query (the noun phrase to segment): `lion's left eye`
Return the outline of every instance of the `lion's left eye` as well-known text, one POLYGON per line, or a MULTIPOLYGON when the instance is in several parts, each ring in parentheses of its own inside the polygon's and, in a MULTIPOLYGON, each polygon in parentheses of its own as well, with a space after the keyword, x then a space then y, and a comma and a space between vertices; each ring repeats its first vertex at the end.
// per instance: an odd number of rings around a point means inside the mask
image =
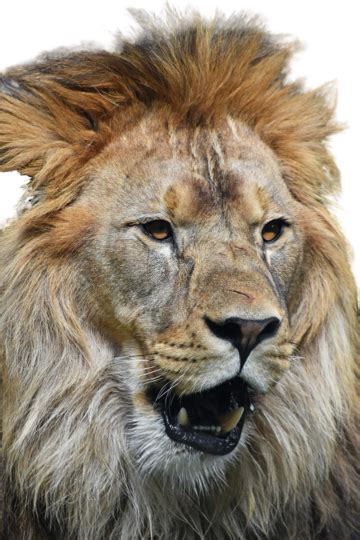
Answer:
POLYGON ((282 234, 284 229, 287 224, 283 219, 276 219, 271 221, 264 226, 262 230, 262 238, 265 243, 273 242, 279 238, 282 234))
POLYGON ((168 240, 173 237, 173 231, 171 225, 167 221, 163 220, 155 220, 143 224, 142 227, 146 233, 154 239, 160 241, 168 240))

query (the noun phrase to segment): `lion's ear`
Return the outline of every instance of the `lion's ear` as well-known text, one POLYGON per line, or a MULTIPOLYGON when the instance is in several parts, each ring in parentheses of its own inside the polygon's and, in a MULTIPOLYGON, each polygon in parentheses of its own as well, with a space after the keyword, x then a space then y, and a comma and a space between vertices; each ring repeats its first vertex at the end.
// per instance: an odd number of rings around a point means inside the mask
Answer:
POLYGON ((59 193, 69 172, 76 170, 102 147, 109 129, 106 120, 114 105, 96 88, 71 82, 76 76, 78 60, 75 54, 72 59, 49 61, 11 70, 0 78, 0 171, 17 171, 31 177, 34 189, 46 187, 46 191, 56 188, 59 193), (62 71, 59 75, 59 63, 62 67, 62 71))

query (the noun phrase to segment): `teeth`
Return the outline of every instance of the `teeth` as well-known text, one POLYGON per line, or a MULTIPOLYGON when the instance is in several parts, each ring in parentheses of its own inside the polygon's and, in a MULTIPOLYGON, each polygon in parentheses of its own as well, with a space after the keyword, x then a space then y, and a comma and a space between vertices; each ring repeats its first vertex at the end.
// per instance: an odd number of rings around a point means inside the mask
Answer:
POLYGON ((227 414, 226 416, 222 417, 221 422, 222 431, 223 433, 227 433, 229 432, 237 425, 241 418, 244 412, 244 407, 240 407, 236 409, 227 414))
MULTIPOLYGON (((244 407, 240 407, 236 409, 231 411, 220 419, 220 425, 193 425, 191 429, 198 431, 211 432, 215 434, 224 433, 228 433, 237 425, 241 418, 244 412, 244 407)), ((185 407, 182 407, 179 411, 177 415, 177 421, 180 426, 186 427, 191 426, 189 418, 188 413, 185 407)))
POLYGON ((187 411, 183 406, 179 411, 177 416, 177 420, 180 426, 189 426, 190 424, 190 423, 187 411))
POLYGON ((219 426, 211 425, 213 426, 195 425, 193 426, 192 426, 194 430, 201 431, 209 431, 213 432, 217 434, 221 432, 221 427, 219 426))

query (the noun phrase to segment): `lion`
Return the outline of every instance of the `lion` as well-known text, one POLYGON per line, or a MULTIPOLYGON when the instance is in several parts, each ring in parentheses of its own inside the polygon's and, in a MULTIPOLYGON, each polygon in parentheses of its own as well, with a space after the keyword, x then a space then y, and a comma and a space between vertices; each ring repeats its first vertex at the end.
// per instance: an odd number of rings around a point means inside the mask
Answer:
POLYGON ((354 540, 360 536, 358 363, 359 351, 356 288, 350 268, 347 244, 331 211, 331 199, 339 188, 339 172, 326 142, 339 130, 327 86, 312 91, 288 77, 289 63, 297 46, 268 32, 258 20, 241 15, 207 21, 199 15, 170 16, 162 22, 141 13, 137 18, 143 26, 136 39, 123 41, 114 51, 55 51, 28 65, 8 69, 0 81, 0 171, 16 170, 30 177, 26 205, 1 236, 1 320, 6 538, 87 540, 118 539, 354 540))

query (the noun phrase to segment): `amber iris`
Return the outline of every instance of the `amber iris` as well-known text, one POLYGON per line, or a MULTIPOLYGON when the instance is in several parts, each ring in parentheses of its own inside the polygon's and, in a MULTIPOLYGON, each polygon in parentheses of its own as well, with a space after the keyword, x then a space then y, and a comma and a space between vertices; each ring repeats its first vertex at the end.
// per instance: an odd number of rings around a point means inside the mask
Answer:
POLYGON ((155 220, 143 224, 142 226, 146 233, 154 239, 161 241, 167 240, 173 236, 172 226, 167 221, 163 220, 155 220))
POLYGON ((271 221, 264 226, 262 230, 262 235, 263 241, 267 243, 272 242, 278 239, 281 235, 283 231, 285 226, 285 222, 281 219, 277 219, 271 221))

